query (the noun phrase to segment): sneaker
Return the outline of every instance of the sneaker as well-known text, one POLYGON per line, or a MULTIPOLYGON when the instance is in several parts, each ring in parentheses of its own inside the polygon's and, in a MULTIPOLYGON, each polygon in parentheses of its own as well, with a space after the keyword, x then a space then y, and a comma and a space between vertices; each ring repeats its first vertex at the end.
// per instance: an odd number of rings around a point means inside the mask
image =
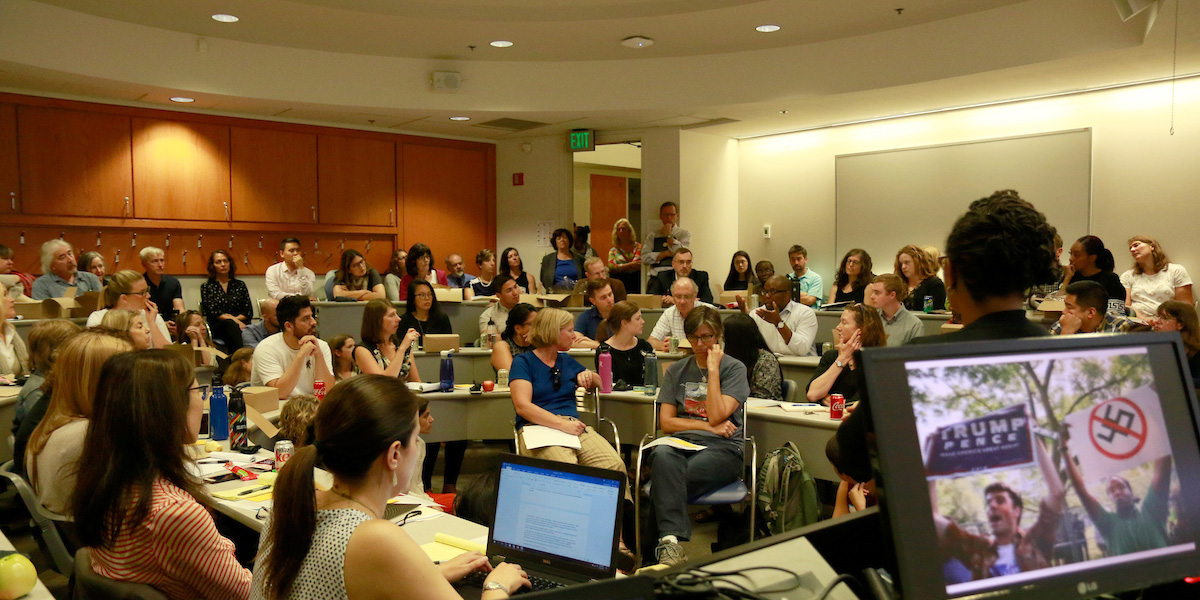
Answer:
POLYGON ((670 567, 678 565, 687 561, 686 553, 681 545, 677 542, 661 541, 655 549, 655 555, 659 564, 670 567))

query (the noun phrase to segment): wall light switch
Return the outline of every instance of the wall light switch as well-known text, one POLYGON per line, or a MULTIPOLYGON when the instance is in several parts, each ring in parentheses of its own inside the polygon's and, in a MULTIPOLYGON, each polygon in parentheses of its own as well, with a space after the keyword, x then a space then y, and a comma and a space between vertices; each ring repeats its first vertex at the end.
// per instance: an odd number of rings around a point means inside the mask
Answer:
POLYGON ((763 226, 763 235, 764 239, 771 239, 771 225, 768 224, 763 226))

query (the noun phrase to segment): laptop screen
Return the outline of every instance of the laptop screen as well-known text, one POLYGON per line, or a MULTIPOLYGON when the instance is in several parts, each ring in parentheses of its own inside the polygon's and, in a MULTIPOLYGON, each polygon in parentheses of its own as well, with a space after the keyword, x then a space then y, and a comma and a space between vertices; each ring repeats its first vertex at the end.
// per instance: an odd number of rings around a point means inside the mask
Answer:
POLYGON ((596 571, 609 571, 612 564, 622 488, 621 474, 559 463, 512 457, 502 461, 498 489, 496 511, 492 532, 491 546, 547 558, 561 558, 596 571), (602 471, 595 476, 579 471, 602 471))

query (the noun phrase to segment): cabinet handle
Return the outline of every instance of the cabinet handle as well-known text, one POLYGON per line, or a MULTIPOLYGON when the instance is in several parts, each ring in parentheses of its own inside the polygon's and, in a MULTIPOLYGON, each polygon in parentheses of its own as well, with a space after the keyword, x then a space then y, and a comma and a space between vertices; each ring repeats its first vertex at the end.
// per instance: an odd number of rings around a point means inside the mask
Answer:
POLYGON ((14 192, 10 192, 10 198, 11 202, 12 210, 15 211, 17 210, 16 203, 16 193, 14 192))
POLYGON ((130 200, 129 196, 124 198, 125 206, 125 215, 129 217, 130 211, 130 200))
POLYGON ((394 209, 389 209, 389 223, 390 227, 395 225, 394 216, 394 209))
POLYGON ((225 220, 230 220, 230 215, 229 206, 228 202, 223 202, 224 207, 225 211, 225 220))
POLYGON ((317 214, 316 207, 314 204, 312 207, 311 205, 312 215, 312 219, 313 221, 317 221, 317 214))

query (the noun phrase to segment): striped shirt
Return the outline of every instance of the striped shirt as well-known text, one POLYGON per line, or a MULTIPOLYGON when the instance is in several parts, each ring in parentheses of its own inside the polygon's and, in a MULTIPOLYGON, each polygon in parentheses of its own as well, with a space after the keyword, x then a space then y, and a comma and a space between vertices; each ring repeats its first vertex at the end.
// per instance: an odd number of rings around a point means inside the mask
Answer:
MULTIPOLYGON (((151 585, 172 599, 242 600, 249 597, 251 573, 240 565, 235 557, 233 543, 219 534, 210 513, 186 491, 159 477, 153 484, 153 497, 148 514, 141 524, 133 528, 123 527, 117 539, 108 548, 92 548, 93 569, 100 575, 113 579, 151 585)), ((129 519, 137 502, 136 493, 129 499, 125 519, 129 519)))

